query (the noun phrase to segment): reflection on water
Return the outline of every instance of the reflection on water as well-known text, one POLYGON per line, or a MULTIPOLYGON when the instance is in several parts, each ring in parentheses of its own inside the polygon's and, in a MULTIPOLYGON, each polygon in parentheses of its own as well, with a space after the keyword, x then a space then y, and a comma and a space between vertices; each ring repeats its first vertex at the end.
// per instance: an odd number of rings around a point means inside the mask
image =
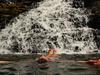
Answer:
POLYGON ((0 65, 0 75, 100 75, 100 66, 95 66, 83 64, 78 63, 74 62, 63 62, 65 63, 53 62, 43 63, 41 64, 36 62, 30 61, 22 61, 18 62, 10 64, 0 65))

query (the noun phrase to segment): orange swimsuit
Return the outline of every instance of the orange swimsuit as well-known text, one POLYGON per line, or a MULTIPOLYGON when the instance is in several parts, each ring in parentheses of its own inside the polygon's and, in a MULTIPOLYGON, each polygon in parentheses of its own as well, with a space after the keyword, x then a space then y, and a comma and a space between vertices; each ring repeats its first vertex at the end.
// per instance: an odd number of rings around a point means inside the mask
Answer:
POLYGON ((100 59, 98 60, 92 60, 86 61, 87 64, 92 65, 100 65, 100 59))

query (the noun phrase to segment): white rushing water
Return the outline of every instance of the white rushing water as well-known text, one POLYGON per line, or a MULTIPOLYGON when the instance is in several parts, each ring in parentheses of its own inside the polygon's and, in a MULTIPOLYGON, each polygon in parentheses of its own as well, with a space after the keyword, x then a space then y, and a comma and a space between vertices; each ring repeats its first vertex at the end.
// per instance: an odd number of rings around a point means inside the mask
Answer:
POLYGON ((76 53, 90 53, 98 49, 94 40, 93 29, 87 27, 88 18, 89 14, 84 6, 84 2, 80 2, 80 5, 84 7, 79 8, 75 8, 72 6, 73 2, 73 0, 45 0, 41 2, 40 2, 38 7, 20 15, 14 19, 11 23, 9 23, 7 27, 1 31, 0 36, 0 48, 12 51, 20 50, 18 51, 23 52, 29 53, 28 52, 36 50, 41 51, 48 50, 49 48, 53 48, 59 51, 57 52, 59 53, 65 53, 69 54, 76 53))

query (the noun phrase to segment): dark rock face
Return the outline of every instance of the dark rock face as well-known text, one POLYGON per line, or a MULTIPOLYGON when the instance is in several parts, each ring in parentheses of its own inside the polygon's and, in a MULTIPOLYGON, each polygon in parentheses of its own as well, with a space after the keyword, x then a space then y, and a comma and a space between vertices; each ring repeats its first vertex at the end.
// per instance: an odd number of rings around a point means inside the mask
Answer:
POLYGON ((95 29, 100 29, 100 25, 99 27, 100 23, 100 1, 97 1, 93 2, 91 7, 92 11, 93 16, 92 14, 90 17, 90 21, 88 22, 88 26, 95 29))
POLYGON ((84 1, 84 6, 87 8, 91 8, 93 5, 97 0, 81 0, 84 1))
POLYGON ((98 14, 96 14, 89 17, 91 18, 90 21, 88 22, 88 26, 95 29, 100 29, 100 15, 98 14))
POLYGON ((100 29, 100 25, 99 27, 100 23, 100 1, 98 0, 73 0, 73 5, 72 6, 76 8, 84 8, 85 7, 86 8, 90 10, 91 10, 92 15, 90 15, 90 21, 86 24, 90 27, 96 29, 100 29), (84 7, 82 5, 82 1, 84 3, 84 7))
POLYGON ((88 23, 86 24, 91 28, 92 28, 96 30, 96 33, 94 34, 96 43, 99 49, 100 49, 100 0, 86 0, 85 3, 86 4, 85 7, 88 7, 86 8, 91 9, 92 13, 91 11, 92 15, 90 15, 90 19, 88 23))
POLYGON ((0 29, 6 28, 5 27, 5 26, 11 19, 15 17, 19 14, 29 10, 30 9, 34 7, 34 8, 37 7, 37 3, 43 0, 0 0, 0 29))
MULTIPOLYGON (((19 14, 28 10, 32 7, 33 4, 35 8, 38 1, 39 2, 43 0, 0 0, 0 29, 5 28, 5 24, 7 24, 11 19, 19 14)), ((95 29, 100 29, 100 25, 99 27, 100 21, 100 9, 99 11, 100 7, 100 1, 98 0, 73 0, 73 7, 78 8, 82 8, 83 6, 80 6, 83 4, 79 4, 83 2, 84 2, 84 7, 89 9, 91 9, 93 15, 90 16, 90 21, 88 22, 88 26, 95 29)))

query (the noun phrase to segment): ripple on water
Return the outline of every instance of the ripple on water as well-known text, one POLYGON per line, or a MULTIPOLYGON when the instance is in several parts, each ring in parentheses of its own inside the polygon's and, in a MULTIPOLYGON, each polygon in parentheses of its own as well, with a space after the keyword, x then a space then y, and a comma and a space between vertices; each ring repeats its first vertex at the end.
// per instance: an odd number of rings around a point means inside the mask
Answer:
POLYGON ((15 64, 11 63, 13 64, 0 65, 0 75, 100 75, 100 67, 97 68, 97 67, 92 66, 84 64, 74 63, 75 62, 71 63, 66 63, 60 62, 62 63, 53 62, 49 62, 42 64, 44 63, 40 64, 36 62, 30 62, 32 63, 25 61, 27 62, 23 62, 13 63, 15 64), (46 67, 50 67, 46 69, 41 69, 41 66, 45 68, 46 67))

